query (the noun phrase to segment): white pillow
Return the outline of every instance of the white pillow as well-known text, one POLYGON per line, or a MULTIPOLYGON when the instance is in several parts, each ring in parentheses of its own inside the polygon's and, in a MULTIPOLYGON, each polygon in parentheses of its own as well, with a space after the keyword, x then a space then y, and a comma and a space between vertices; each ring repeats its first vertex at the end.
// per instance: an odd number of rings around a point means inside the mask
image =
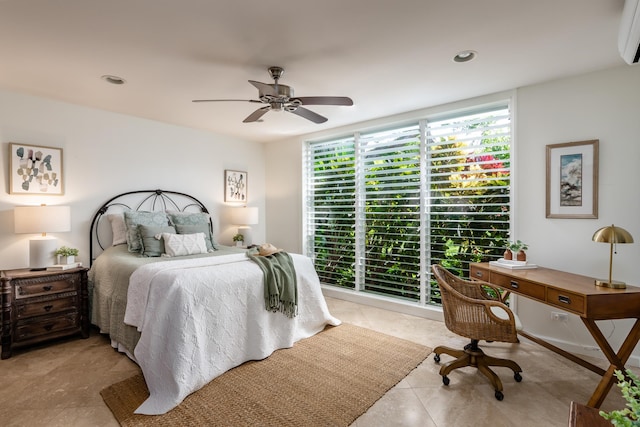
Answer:
POLYGON ((114 246, 127 243, 126 238, 126 227, 124 217, 124 213, 119 213, 115 214, 108 214, 107 217, 111 224, 112 232, 113 236, 112 241, 112 245, 114 246))
POLYGON ((207 249, 205 241, 205 233, 183 234, 162 233, 155 237, 160 236, 164 240, 165 254, 162 256, 172 257, 207 253, 207 249))

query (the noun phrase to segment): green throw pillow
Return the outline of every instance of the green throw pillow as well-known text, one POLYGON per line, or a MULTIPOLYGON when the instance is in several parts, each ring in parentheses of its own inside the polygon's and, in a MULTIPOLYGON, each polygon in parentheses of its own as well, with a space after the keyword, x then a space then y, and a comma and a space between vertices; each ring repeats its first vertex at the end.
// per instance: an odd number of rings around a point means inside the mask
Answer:
POLYGON ((138 228, 139 225, 152 226, 160 227, 169 225, 167 215, 163 212, 133 211, 127 211, 124 213, 125 223, 127 229, 126 236, 128 248, 129 252, 142 252, 142 240, 138 228))
POLYGON ((166 252, 165 250, 163 238, 157 239, 156 236, 162 233, 167 233, 176 234, 176 229, 171 226, 153 226, 139 225, 138 228, 141 238, 143 248, 142 255, 148 257, 159 257, 166 252))
POLYGON ((184 225, 176 224, 175 227, 178 234, 187 234, 204 233, 205 238, 205 242, 207 247, 208 252, 212 252, 217 249, 216 247, 216 243, 212 237, 210 231, 209 223, 207 222, 206 224, 192 225, 184 225))

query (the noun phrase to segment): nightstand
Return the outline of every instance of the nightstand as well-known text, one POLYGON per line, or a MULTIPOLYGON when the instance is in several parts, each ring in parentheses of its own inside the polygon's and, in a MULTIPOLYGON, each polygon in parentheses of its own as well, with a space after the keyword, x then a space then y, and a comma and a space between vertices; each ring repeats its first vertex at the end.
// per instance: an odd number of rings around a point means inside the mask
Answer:
POLYGON ((31 271, 27 269, 1 271, 0 278, 1 313, 2 331, 0 342, 2 349, 0 359, 6 359, 11 357, 12 348, 22 347, 53 339, 76 334, 80 334, 82 338, 88 338, 90 325, 87 280, 87 268, 82 267, 61 271, 31 271))

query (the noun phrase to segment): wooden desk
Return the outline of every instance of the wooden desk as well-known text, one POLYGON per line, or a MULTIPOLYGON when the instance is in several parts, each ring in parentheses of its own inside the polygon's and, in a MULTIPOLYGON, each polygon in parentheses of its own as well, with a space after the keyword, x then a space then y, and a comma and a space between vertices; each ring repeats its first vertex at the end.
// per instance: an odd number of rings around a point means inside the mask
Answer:
POLYGON ((599 415, 599 410, 594 408, 588 407, 573 401, 572 400, 570 410, 569 427, 611 427, 611 423, 599 415))
POLYGON ((581 319, 610 363, 609 368, 605 370, 524 331, 519 331, 519 334, 603 376, 586 406, 599 408, 615 381, 614 372, 617 368, 624 371, 626 362, 640 339, 640 288, 629 286, 625 289, 614 289, 595 286, 595 278, 540 267, 535 269, 511 269, 492 266, 487 263, 471 263, 470 268, 470 278, 486 281, 505 290, 504 299, 511 293, 524 296, 556 308, 579 315, 581 319), (601 320, 623 319, 634 318, 635 322, 617 353, 613 349, 595 322, 601 320))

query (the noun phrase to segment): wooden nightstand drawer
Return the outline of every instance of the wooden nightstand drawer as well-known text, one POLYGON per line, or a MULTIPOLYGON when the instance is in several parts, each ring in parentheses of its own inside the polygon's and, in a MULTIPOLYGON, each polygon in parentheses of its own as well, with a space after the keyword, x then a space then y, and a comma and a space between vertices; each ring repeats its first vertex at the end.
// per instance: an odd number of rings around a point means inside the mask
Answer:
POLYGON ((16 304, 17 317, 19 319, 59 312, 71 309, 77 310, 77 297, 73 296, 65 298, 49 299, 31 303, 29 304, 16 304))
POLYGON ((490 282, 503 288, 514 292, 518 294, 522 294, 541 301, 545 301, 545 287, 535 283, 524 280, 516 280, 510 277, 492 271, 490 277, 490 282))
POLYGON ((15 286, 15 298, 18 299, 56 293, 76 290, 78 286, 78 281, 76 280, 76 276, 71 275, 67 276, 53 276, 22 281, 15 286))
POLYGON ((17 322, 14 340, 17 341, 22 341, 50 334, 68 329, 79 329, 78 316, 77 312, 70 312, 61 316, 49 317, 37 321, 21 322, 17 322))
POLYGON ((572 311, 581 314, 584 312, 584 306, 585 300, 583 296, 562 290, 551 288, 547 288, 547 297, 546 301, 550 304, 561 308, 568 311, 572 311))

